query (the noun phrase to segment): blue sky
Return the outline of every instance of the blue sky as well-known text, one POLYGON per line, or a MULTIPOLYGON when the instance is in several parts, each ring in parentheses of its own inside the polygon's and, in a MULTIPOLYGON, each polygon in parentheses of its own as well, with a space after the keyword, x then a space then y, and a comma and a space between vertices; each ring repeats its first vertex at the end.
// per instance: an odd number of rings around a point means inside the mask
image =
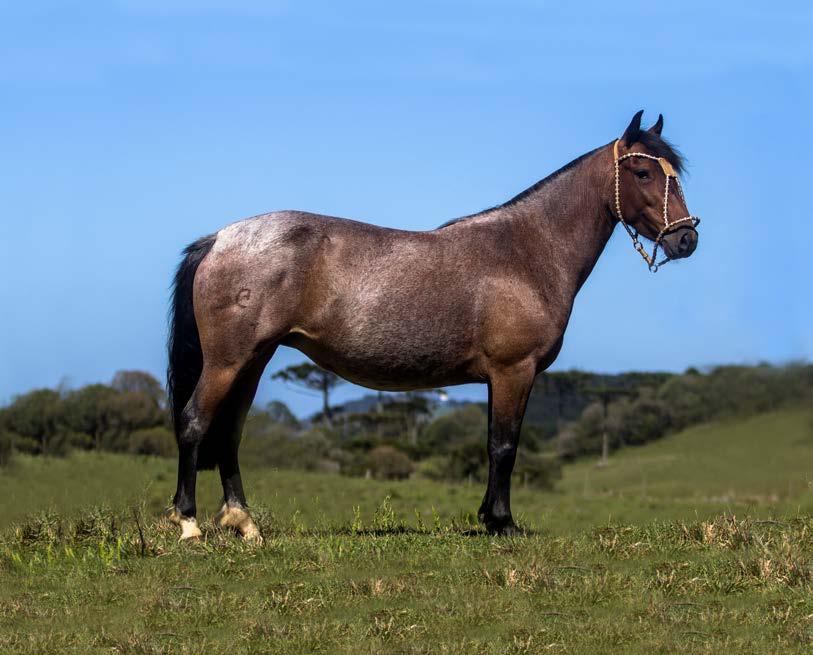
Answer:
MULTIPOLYGON (((700 245, 694 257, 649 275, 619 227, 580 296, 556 368, 681 370, 690 365, 805 359, 813 357, 811 226, 813 8, 809 3, 640 3, 456 2, 364 3, 198 0, 140 0, 20 3, 0 1, 0 308, 0 403, 32 387, 107 381, 118 368, 140 368, 162 375, 169 280, 183 245, 234 220, 273 209, 297 208, 412 229, 424 229, 501 202, 577 156, 619 135, 635 111, 643 107, 647 124, 664 112, 665 131, 690 159, 685 187, 691 211, 702 216, 700 245)), ((301 414, 317 408, 318 401, 265 378, 258 399, 281 398, 301 414)), ((287 348, 275 356, 268 373, 303 357, 287 348)), ((456 389, 457 397, 485 397, 478 386, 456 389)), ((362 393, 348 384, 337 396, 338 400, 362 393)))

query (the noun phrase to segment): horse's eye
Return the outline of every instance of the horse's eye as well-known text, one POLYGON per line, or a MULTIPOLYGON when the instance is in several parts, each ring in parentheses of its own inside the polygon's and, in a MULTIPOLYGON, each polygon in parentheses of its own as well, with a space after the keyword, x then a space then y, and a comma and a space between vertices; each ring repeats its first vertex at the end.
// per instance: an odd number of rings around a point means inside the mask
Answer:
POLYGON ((636 170, 634 173, 638 178, 644 180, 649 179, 649 173, 648 171, 644 169, 639 169, 641 170, 636 170))

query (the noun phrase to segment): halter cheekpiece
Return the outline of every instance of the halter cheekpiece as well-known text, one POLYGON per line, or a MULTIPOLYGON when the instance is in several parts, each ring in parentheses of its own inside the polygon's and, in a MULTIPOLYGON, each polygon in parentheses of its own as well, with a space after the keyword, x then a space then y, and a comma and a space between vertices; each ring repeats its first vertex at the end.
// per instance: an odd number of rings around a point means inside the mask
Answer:
POLYGON ((661 244, 665 236, 678 228, 684 223, 688 223, 692 230, 701 222, 698 217, 690 215, 670 222, 668 214, 668 202, 670 186, 670 181, 674 179, 679 195, 685 206, 685 200, 680 182, 676 172, 670 162, 664 158, 638 152, 631 152, 619 157, 618 152, 619 139, 613 143, 615 199, 615 210, 616 216, 631 237, 635 250, 640 254, 647 264, 650 271, 654 273, 658 271, 659 267, 671 260, 664 250, 665 258, 659 262, 656 261, 658 249, 663 250, 661 244), (625 160, 634 157, 650 159, 658 162, 665 176, 665 186, 663 200, 663 217, 664 225, 656 237, 651 256, 647 253, 644 246, 638 238, 639 234, 637 230, 626 222, 621 211, 620 188, 620 163, 625 160))

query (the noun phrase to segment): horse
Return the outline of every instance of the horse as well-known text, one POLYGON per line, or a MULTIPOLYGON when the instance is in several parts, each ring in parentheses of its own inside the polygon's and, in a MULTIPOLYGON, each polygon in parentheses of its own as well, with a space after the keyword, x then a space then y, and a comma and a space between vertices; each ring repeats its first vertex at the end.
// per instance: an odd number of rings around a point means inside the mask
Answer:
POLYGON ((503 204, 444 224, 433 231, 406 231, 301 211, 278 211, 236 222, 187 246, 174 278, 170 316, 168 390, 179 452, 177 488, 168 517, 181 528, 181 539, 199 538, 195 494, 197 470, 219 468, 224 497, 214 524, 237 531, 245 540, 262 540, 248 510, 237 460, 243 425, 264 369, 280 345, 296 348, 323 368, 357 384, 377 390, 404 391, 472 383, 488 385, 488 481, 478 517, 490 534, 509 535, 517 533, 510 506, 510 483, 525 409, 536 375, 548 368, 558 356, 576 295, 591 272, 617 224, 622 223, 652 272, 666 261, 688 257, 696 250, 698 218, 689 216, 677 176, 683 171, 683 157, 662 137, 663 115, 648 129, 641 129, 641 110, 632 119, 620 138, 586 153, 503 204), (644 249, 639 234, 655 244, 651 257, 644 249), (658 248, 666 258, 656 262, 658 248))

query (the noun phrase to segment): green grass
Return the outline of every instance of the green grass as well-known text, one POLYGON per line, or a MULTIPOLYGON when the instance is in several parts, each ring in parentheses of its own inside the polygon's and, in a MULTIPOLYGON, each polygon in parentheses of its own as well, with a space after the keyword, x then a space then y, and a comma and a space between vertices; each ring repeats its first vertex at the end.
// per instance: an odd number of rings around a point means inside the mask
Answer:
MULTIPOLYGON (((813 650, 813 498, 807 482, 813 463, 810 414, 799 409, 701 427, 614 456, 606 469, 585 461, 568 466, 556 493, 516 489, 513 507, 530 534, 512 539, 490 538, 471 522, 483 489, 419 481, 389 483, 312 474, 246 469, 245 476, 265 543, 253 547, 204 523, 204 542, 179 545, 175 528, 157 517, 175 486, 173 462, 80 453, 64 460, 18 459, 10 471, 0 473, 0 525, 15 524, 0 531, 0 652, 178 653, 604 653, 801 653, 813 650)), ((219 492, 216 475, 203 474, 199 490, 200 507, 215 511, 219 492)))

